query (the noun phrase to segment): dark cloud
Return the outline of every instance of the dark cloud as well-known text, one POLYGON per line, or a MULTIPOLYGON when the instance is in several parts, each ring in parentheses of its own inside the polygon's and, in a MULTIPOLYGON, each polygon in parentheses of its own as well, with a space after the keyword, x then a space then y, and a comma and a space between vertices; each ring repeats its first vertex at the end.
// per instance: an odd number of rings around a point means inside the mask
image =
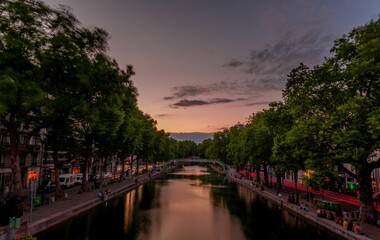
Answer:
POLYGON ((239 61, 235 59, 230 60, 228 63, 227 63, 222 66, 226 67, 238 67, 245 64, 243 61, 239 61))
POLYGON ((220 98, 214 98, 207 101, 203 100, 193 100, 183 99, 175 103, 170 105, 173 108, 177 108, 182 107, 187 108, 185 107, 203 106, 201 105, 219 104, 228 103, 245 100, 246 99, 240 98, 236 99, 220 98))
POLYGON ((182 107, 187 107, 198 106, 210 104, 208 102, 200 100, 190 100, 184 99, 182 100, 181 100, 171 105, 171 107, 175 108, 182 107))
POLYGON ((211 91, 210 87, 194 86, 179 86, 181 87, 176 87, 172 88, 173 94, 173 96, 164 98, 164 99, 177 98, 182 98, 191 96, 192 97, 208 93, 211 91))
MULTIPOLYGON (((215 94, 225 93, 233 95, 244 95, 248 94, 252 96, 258 95, 257 93, 253 93, 251 90, 252 81, 243 81, 237 82, 239 81, 229 82, 222 81, 203 86, 179 86, 171 88, 173 95, 162 98, 165 100, 172 100, 190 97, 194 97, 209 94, 215 94)), ((261 81, 262 86, 265 81, 261 81)), ((256 86, 259 84, 255 84, 256 86)))
POLYGON ((255 102, 247 103, 246 106, 250 106, 263 105, 269 105, 270 102, 268 101, 263 101, 261 102, 255 102))
POLYGON ((251 80, 246 80, 242 85, 247 87, 252 90, 276 90, 283 89, 286 81, 286 77, 288 73, 302 62, 308 65, 315 65, 321 63, 326 53, 332 42, 332 36, 328 35, 324 35, 314 29, 311 29, 301 34, 290 31, 285 35, 279 41, 272 45, 267 45, 263 48, 259 50, 251 50, 247 60, 233 60, 222 66, 232 68, 238 68, 249 75, 252 75, 251 80))
POLYGON ((209 102, 209 104, 225 103, 228 103, 236 101, 236 100, 229 99, 223 98, 213 98, 215 99, 211 99, 209 102))
POLYGON ((169 115, 167 114, 161 114, 157 115, 157 117, 165 117, 169 115))

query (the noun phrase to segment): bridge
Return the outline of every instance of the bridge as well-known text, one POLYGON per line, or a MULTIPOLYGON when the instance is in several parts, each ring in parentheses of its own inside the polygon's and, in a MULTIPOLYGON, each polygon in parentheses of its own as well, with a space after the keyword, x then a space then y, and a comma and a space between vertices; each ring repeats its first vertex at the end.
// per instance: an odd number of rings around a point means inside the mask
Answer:
POLYGON ((229 168, 229 166, 222 162, 218 160, 214 160, 195 158, 187 158, 183 159, 174 159, 167 162, 165 162, 163 166, 166 167, 171 164, 189 164, 193 163, 198 164, 217 164, 221 166, 224 170, 228 170, 229 168))

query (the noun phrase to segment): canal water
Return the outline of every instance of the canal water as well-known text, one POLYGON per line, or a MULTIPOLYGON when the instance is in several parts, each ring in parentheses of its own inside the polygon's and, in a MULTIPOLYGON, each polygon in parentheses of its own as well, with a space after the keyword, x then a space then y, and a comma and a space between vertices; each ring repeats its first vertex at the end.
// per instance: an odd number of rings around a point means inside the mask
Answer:
POLYGON ((328 240, 334 238, 310 226, 304 221, 285 211, 281 211, 278 206, 260 197, 247 188, 230 181, 225 176, 220 175, 205 167, 199 166, 185 166, 173 172, 151 181, 117 199, 111 200, 83 215, 48 231, 42 233, 37 236, 38 240, 52 239, 57 240, 61 239, 68 240, 99 239, 180 240, 228 240, 255 239, 259 240, 268 239, 299 239, 308 240, 321 239, 328 240))

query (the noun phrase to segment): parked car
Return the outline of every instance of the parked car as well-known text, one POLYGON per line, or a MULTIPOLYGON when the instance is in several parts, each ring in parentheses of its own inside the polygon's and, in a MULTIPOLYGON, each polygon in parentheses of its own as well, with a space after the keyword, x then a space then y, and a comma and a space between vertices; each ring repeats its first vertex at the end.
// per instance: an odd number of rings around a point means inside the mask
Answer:
POLYGON ((83 174, 82 173, 78 173, 77 175, 76 173, 76 180, 75 184, 79 185, 82 184, 83 174))
POLYGON ((63 188, 67 188, 71 187, 75 185, 77 181, 77 177, 76 174, 63 174, 59 176, 60 182, 61 187, 63 188))

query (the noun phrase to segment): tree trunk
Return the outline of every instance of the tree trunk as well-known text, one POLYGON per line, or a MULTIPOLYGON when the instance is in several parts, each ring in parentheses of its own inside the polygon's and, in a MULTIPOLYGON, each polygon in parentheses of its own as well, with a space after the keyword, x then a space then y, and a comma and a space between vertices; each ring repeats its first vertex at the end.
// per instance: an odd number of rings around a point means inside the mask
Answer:
POLYGON ((91 151, 92 145, 92 141, 88 140, 86 140, 85 147, 84 161, 83 178, 81 188, 82 191, 85 192, 88 190, 87 183, 88 165, 89 160, 92 153, 92 149, 91 151))
POLYGON ((86 153, 86 157, 85 155, 84 160, 83 177, 81 187, 82 192, 88 191, 87 190, 87 182, 88 166, 88 161, 89 157, 86 153))
POLYGON ((293 173, 294 171, 294 177, 295 189, 296 199, 296 203, 300 202, 299 201, 298 186, 298 170, 294 170, 293 173))
POLYGON ((62 190, 60 184, 60 178, 59 180, 60 170, 58 160, 58 151, 57 147, 54 146, 57 144, 53 143, 53 160, 55 172, 55 179, 54 177, 55 185, 55 199, 58 200, 62 200, 63 198, 62 190))
POLYGON ((268 186, 269 186, 268 175, 268 173, 267 164, 263 164, 264 177, 265 185, 268 186))
POLYGON ((122 172, 121 172, 119 180, 122 181, 124 177, 125 171, 125 156, 123 155, 122 154, 120 158, 122 165, 122 172))
POLYGON ((257 184, 260 184, 261 183, 260 172, 260 167, 257 167, 256 170, 256 180, 257 184))
POLYGON ((277 194, 281 192, 282 188, 282 184, 281 180, 282 176, 278 174, 276 174, 276 181, 277 179, 276 183, 277 189, 277 194))
MULTIPOLYGON (((19 150, 17 128, 13 127, 11 127, 7 130, 9 130, 10 144, 10 157, 11 163, 12 177, 12 181, 11 190, 16 191, 21 191, 22 187, 21 180, 21 169, 19 159, 19 150)), ((11 124, 14 124, 12 118, 10 120, 11 124)))
POLYGON ((139 158, 137 155, 136 160, 136 175, 140 174, 139 173, 139 158))
POLYGON ((377 218, 377 212, 375 208, 372 196, 371 177, 371 173, 373 169, 368 166, 368 164, 367 164, 361 168, 358 173, 359 191, 360 208, 359 219, 362 221, 371 221, 376 222, 377 218))

